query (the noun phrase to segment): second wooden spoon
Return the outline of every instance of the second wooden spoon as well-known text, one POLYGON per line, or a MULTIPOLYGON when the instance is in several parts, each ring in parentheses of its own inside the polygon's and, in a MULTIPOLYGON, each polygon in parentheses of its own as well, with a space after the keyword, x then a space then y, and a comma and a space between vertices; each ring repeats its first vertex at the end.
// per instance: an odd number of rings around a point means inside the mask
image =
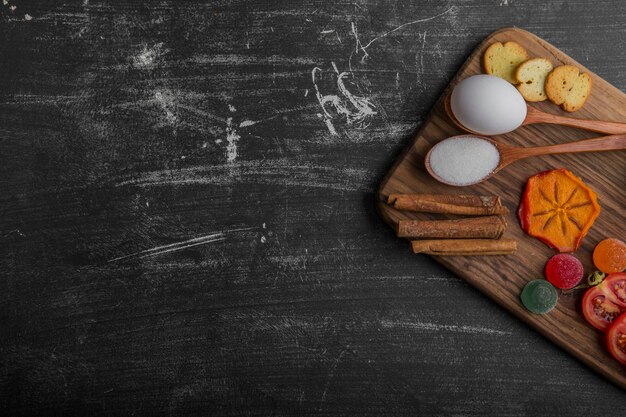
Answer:
MULTIPOLYGON (((521 148, 503 144, 496 141, 488 137, 478 136, 461 135, 451 137, 443 140, 429 150, 425 157, 425 167, 431 176, 441 182, 449 185, 458 186, 463 186, 470 185, 482 182, 486 180, 508 165, 516 161, 530 157, 553 154, 621 150, 626 149, 626 135, 614 135, 576 141, 562 144, 538 147, 521 148), (473 182, 455 183, 449 181, 437 174, 433 169, 431 162, 431 155, 434 149, 440 144, 445 141, 461 140, 468 137, 487 141, 495 146, 499 154, 499 161, 497 166, 487 174, 478 180, 473 182)), ((468 154, 465 163, 470 164, 477 158, 471 158, 468 154)))

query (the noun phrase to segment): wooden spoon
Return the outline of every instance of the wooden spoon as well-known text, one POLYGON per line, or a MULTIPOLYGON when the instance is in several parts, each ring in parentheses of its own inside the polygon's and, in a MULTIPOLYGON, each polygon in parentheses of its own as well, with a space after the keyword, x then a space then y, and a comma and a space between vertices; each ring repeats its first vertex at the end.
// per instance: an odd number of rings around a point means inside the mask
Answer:
MULTIPOLYGON (((443 183, 454 186, 463 186, 475 184, 485 181, 508 165, 516 161, 530 157, 553 154, 622 150, 626 149, 626 135, 612 135, 555 145, 523 148, 502 144, 488 137, 480 136, 470 136, 475 138, 484 140, 489 142, 495 146, 500 156, 498 165, 488 174, 481 179, 473 183, 457 184, 451 183, 440 177, 433 171, 430 161, 431 153, 436 145, 431 148, 425 157, 425 168, 430 175, 437 180, 443 183)), ((455 140, 468 137, 468 135, 457 135, 443 140, 455 140)))
MULTIPOLYGON (((584 129, 600 133, 611 134, 626 134, 626 123, 604 121, 592 120, 578 119, 546 113, 532 107, 527 102, 527 113, 526 117, 520 126, 539 123, 555 124, 562 125, 584 129)), ((481 134, 462 125, 454 115, 450 104, 451 94, 448 94, 444 101, 445 110, 448 116, 454 123, 459 128, 468 132, 476 134, 481 134)))

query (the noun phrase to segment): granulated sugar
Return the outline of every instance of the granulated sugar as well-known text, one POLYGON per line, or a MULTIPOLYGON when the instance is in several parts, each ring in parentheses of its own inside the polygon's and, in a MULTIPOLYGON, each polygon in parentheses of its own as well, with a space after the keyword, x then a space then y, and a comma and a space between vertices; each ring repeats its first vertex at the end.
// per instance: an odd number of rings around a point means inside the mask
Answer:
POLYGON ((461 136, 444 140, 436 145, 430 152, 430 164, 432 172, 439 178, 448 183, 461 186, 473 184, 478 182, 489 175, 498 165, 500 160, 500 155, 498 149, 491 142, 472 136, 461 136))

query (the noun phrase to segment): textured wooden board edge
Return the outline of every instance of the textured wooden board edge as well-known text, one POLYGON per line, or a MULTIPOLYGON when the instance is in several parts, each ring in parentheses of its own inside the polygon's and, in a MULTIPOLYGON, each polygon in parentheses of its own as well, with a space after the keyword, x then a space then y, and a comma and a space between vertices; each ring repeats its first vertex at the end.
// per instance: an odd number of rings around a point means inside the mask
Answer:
MULTIPOLYGON (((411 142, 400 154, 390 168, 378 187, 376 199, 376 210, 384 221, 395 230, 395 222, 389 217, 384 209, 386 205, 385 196, 383 191, 389 181, 394 175, 399 166, 411 151, 412 152, 417 144, 417 140, 422 136, 429 123, 435 111, 441 104, 450 90, 450 86, 455 84, 467 68, 488 43, 492 42, 494 37, 503 33, 519 33, 530 38, 552 52, 558 61, 573 62, 584 72, 589 73, 593 78, 602 80, 611 93, 623 97, 626 101, 626 95, 620 90, 604 80, 553 45, 530 32, 516 27, 505 27, 493 32, 477 45, 455 74, 433 106, 411 142)), ((554 334, 530 319, 530 315, 520 310, 508 308, 499 301, 495 294, 490 292, 487 288, 482 288, 463 278, 463 272, 454 265, 446 261, 446 257, 428 255, 433 259, 479 290, 483 294, 524 322, 540 334, 573 356, 593 370, 622 389, 626 391, 626 374, 616 375, 615 371, 593 361, 589 357, 571 349, 554 334)), ((407 242, 407 252, 411 247, 407 242)), ((600 334, 598 340, 599 345, 601 341, 600 334)))

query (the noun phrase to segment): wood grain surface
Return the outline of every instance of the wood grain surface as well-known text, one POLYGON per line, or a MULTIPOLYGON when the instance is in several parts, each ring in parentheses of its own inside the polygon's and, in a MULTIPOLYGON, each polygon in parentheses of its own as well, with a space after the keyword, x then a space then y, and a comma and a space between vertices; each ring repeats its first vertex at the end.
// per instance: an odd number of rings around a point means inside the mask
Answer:
MULTIPOLYGON (((582 260, 586 272, 595 270, 591 257, 594 247, 600 240, 610 237, 624 238, 623 208, 626 204, 624 192, 626 185, 626 150, 591 154, 571 154, 525 159, 505 168, 485 182, 460 188, 443 184, 430 177, 424 166, 424 156, 431 147, 443 139, 462 133, 445 113, 445 98, 458 82, 470 76, 482 73, 481 61, 484 50, 494 42, 515 41, 524 47, 531 57, 546 57, 558 65, 573 65, 590 74, 593 80, 593 90, 584 107, 576 113, 576 117, 599 120, 626 120, 626 95, 547 42, 526 31, 515 28, 505 28, 487 37, 470 56, 437 103, 412 144, 384 180, 379 190, 378 206, 382 216, 395 229, 398 221, 423 218, 427 215, 397 210, 386 202, 390 194, 441 193, 448 194, 469 193, 477 195, 498 195, 509 209, 507 220, 509 227, 502 238, 516 239, 519 249, 512 255, 503 256, 437 257, 437 261, 455 272, 505 308, 620 387, 626 390, 626 369, 607 352, 602 335, 585 321, 581 311, 581 300, 585 290, 560 292, 558 305, 550 314, 538 315, 526 311, 518 298, 526 282, 545 276, 543 272, 546 261, 556 252, 538 240, 525 234, 518 224, 516 210, 528 176, 545 170, 567 168, 580 177, 599 195, 602 211, 576 254, 582 260)), ((513 132, 496 137, 499 143, 524 147, 534 147, 566 143, 573 140, 570 129, 558 125, 543 124, 521 127, 513 132)), ((549 101, 532 104, 547 112, 559 112, 559 108, 549 101)), ((588 137, 598 136, 596 132, 581 132, 588 137)))
MULTIPOLYGON (((400 153, 409 146, 433 105, 471 52, 490 33, 501 27, 520 26, 547 40, 622 91, 626 91, 626 4, 610 0, 537 2, 528 0, 326 1, 281 0, 267 1, 10 0, 0 5, 0 416, 131 416, 291 416, 295 415, 426 416, 562 416, 617 415, 626 408, 625 393, 559 348, 457 276, 428 257, 414 255, 375 212, 376 189, 400 153)), ((511 208, 519 190, 504 192, 511 208)), ((539 263, 546 254, 539 246, 536 258, 527 261, 539 263)), ((589 134, 570 129, 572 140, 589 134)), ((570 161, 563 156, 543 162, 570 161)))

